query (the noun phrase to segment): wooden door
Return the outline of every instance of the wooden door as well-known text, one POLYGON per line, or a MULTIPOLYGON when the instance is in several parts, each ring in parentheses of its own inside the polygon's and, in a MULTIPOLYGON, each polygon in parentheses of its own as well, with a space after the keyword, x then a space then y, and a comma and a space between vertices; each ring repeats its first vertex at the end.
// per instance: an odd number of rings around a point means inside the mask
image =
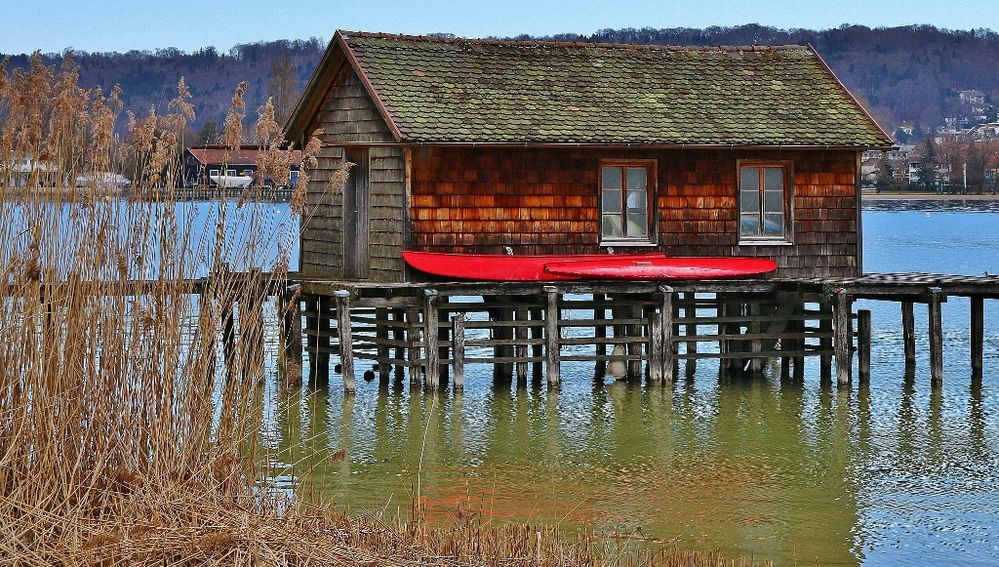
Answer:
POLYGON ((355 164, 351 170, 343 191, 344 205, 343 211, 344 219, 344 278, 349 279, 364 279, 368 277, 369 263, 369 161, 367 148, 348 148, 345 153, 346 160, 355 164))

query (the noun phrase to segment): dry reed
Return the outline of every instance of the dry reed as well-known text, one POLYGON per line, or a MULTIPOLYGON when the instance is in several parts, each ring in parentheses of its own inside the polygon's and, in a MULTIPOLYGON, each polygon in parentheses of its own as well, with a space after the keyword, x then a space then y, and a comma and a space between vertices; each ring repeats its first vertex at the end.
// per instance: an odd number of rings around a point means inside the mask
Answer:
MULTIPOLYGON (((195 117, 183 79, 165 115, 127 116, 128 139, 115 142, 122 106, 118 87, 109 94, 80 88, 71 55, 58 70, 46 66, 36 53, 26 71, 0 65, 0 338, 0 563, 24 565, 461 565, 590 565, 594 564, 729 565, 719 557, 664 550, 624 555, 586 533, 565 537, 553 529, 524 526, 487 527, 467 513, 444 525, 430 526, 418 519, 390 527, 375 518, 350 518, 322 501, 271 490, 260 446, 265 287, 287 275, 287 258, 295 235, 273 227, 247 194, 235 208, 220 202, 205 230, 185 221, 185 206, 170 198, 186 124, 195 117), (133 180, 132 200, 108 199, 107 174, 124 174, 133 180), (206 276, 203 293, 193 295, 190 278, 206 276), (234 239, 232 225, 245 226, 245 240, 234 239), (251 275, 236 278, 229 264, 251 275), (89 179, 85 187, 75 187, 77 178, 89 179)), ((261 110, 255 133, 263 152, 261 172, 282 181, 290 160, 269 102, 261 110)), ((245 82, 237 89, 222 138, 233 149, 242 140, 245 82)), ((320 145, 316 138, 304 149, 304 164, 313 164, 320 145)), ((301 188, 292 196, 294 212, 308 216, 301 188)))

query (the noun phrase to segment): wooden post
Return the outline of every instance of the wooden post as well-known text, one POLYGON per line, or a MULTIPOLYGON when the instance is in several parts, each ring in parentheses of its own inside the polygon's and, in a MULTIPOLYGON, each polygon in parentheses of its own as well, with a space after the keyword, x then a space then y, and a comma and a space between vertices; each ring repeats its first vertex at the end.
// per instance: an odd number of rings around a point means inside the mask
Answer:
MULTIPOLYGON (((543 337, 543 328, 536 323, 543 321, 543 309, 533 307, 529 309, 529 315, 532 322, 529 335, 532 339, 540 341, 543 337)), ((542 362, 537 361, 532 364, 532 382, 536 381, 540 382, 542 374, 542 362)), ((539 359, 544 356, 544 345, 539 342, 531 346, 532 357, 539 359)))
POLYGON ((674 361, 675 357, 673 343, 674 332, 673 309, 673 289, 667 285, 660 287, 660 307, 662 334, 662 378, 667 384, 672 384, 675 379, 674 366, 674 361))
POLYGON ((411 308, 406 310, 405 314, 406 320, 406 344, 407 342, 406 356, 411 388, 420 384, 422 380, 422 374, 419 361, 421 355, 420 350, 420 314, 419 309, 411 308))
POLYGON ((299 385, 302 381, 302 325, 297 296, 293 293, 287 292, 280 298, 283 302, 282 308, 284 355, 285 376, 287 385, 299 385))
POLYGON ((662 381, 663 366, 663 344, 662 346, 663 334, 662 315, 656 312, 650 313, 649 351, 649 380, 654 383, 658 383, 662 381))
POLYGON ((452 352, 453 377, 455 392, 463 391, 464 373, 465 343, 465 325, 466 315, 463 313, 456 313, 452 319, 452 339, 453 343, 452 352))
POLYGON ((235 313, 234 315, 235 303, 233 300, 231 291, 227 291, 224 299, 220 303, 222 310, 222 338, 225 369, 227 379, 231 378, 232 374, 235 369, 233 368, 235 351, 235 313))
MULTIPOLYGON (((607 326, 601 322, 606 319, 605 294, 593 294, 593 299, 595 306, 593 311, 594 319, 594 336, 598 342, 595 346, 595 354, 598 356, 606 356, 608 351, 606 342, 599 342, 607 338, 607 326)), ((601 381, 606 377, 607 360, 597 360, 595 368, 595 380, 601 381)))
POLYGON ((354 372, 354 361, 352 345, 352 330, 350 318, 350 292, 346 290, 338 290, 335 294, 338 339, 344 390, 348 394, 355 392, 356 388, 354 372))
POLYGON ((930 288, 929 304, 928 307, 929 329, 930 362, 931 380, 933 384, 938 384, 942 382, 943 376, 943 358, 941 304, 946 301, 946 297, 940 288, 930 288))
MULTIPOLYGON (((793 313, 801 318, 795 321, 792 327, 797 333, 804 334, 806 325, 804 318, 804 303, 800 301, 796 301, 793 313)), ((797 383, 802 383, 804 379, 805 356, 802 353, 793 358, 794 367, 793 372, 793 380, 797 383)), ((803 336, 794 340, 794 351, 804 352, 806 342, 803 336)))
POLYGON ((437 307, 438 295, 436 290, 425 289, 424 314, 425 329, 423 337, 426 356, 425 371, 427 386, 430 391, 436 391, 439 386, 438 316, 437 307))
POLYGON ((547 369, 547 380, 550 387, 560 387, 560 337, 558 323, 560 312, 558 303, 559 295, 557 287, 553 286, 545 286, 544 291, 547 297, 545 326, 547 369))
MULTIPOLYGON (((627 380, 630 382, 640 380, 642 375, 642 362, 640 358, 642 351, 642 345, 638 342, 628 342, 626 345, 626 351, 630 359, 627 364, 627 380)), ((633 323, 626 326, 626 335, 631 340, 641 338, 642 334, 642 325, 633 323)), ((626 310, 628 319, 634 320, 642 318, 642 310, 640 306, 636 305, 630 305, 626 310)))
MULTIPOLYGON (((407 334, 406 329, 400 325, 405 322, 405 312, 401 309, 393 309, 391 312, 394 325, 390 330, 390 335, 395 342, 399 345, 405 342, 407 334)), ((394 380, 398 382, 402 382, 405 371, 405 367, 401 362, 395 365, 394 380)), ((402 361, 406 359, 406 353, 407 349, 403 346, 396 346, 394 349, 394 358, 398 361, 402 361)))
MULTIPOLYGON (((519 359, 516 363, 516 368, 517 388, 526 387, 528 375, 528 364, 525 360, 528 356, 528 348, 526 344, 517 344, 514 349, 514 356, 519 359)), ((514 313, 517 324, 515 331, 518 342, 522 341, 526 343, 528 336, 528 311, 526 307, 517 307, 514 313)))
POLYGON ((971 365, 973 377, 981 378, 982 374, 983 364, 984 326, 984 298, 981 296, 974 296, 970 298, 971 300, 971 353, 971 365))
MULTIPOLYGON (((376 359, 378 366, 379 380, 380 384, 384 384, 388 383, 390 376, 390 365, 388 362, 390 355, 390 349, 385 342, 389 337, 389 328, 386 323, 376 322, 376 330, 377 354, 376 359)), ((376 308, 375 313, 376 320, 381 321, 388 321, 388 309, 384 308, 376 308)))
POLYGON ((871 346, 871 314, 870 310, 863 309, 857 311, 858 319, 858 334, 857 345, 859 374, 859 378, 862 383, 868 383, 870 376, 871 346))
POLYGON ((852 310, 852 300, 846 290, 842 288, 835 290, 834 325, 834 349, 835 353, 837 381, 840 386, 849 384, 851 379, 852 361, 852 338, 850 334, 850 321, 852 310))
MULTIPOLYGON (((759 338, 755 338, 750 341, 750 350, 753 355, 750 360, 749 364, 751 372, 755 375, 759 375, 763 371, 765 360, 759 354, 762 350, 763 341, 759 338)), ((748 328, 748 332, 758 337, 762 332, 763 327, 762 322, 756 319, 762 314, 762 304, 754 299, 752 302, 748 304, 748 308, 749 315, 753 318, 748 328)))
POLYGON ((448 311, 450 303, 449 297, 444 296, 439 299, 437 308, 438 314, 438 340, 439 384, 441 388, 447 389, 449 377, 449 367, 446 363, 440 362, 449 358, 449 350, 447 343, 449 339, 450 327, 448 324, 448 311))
POLYGON ((901 304, 902 328, 903 332, 904 354, 905 365, 908 373, 914 368, 916 360, 914 323, 914 310, 912 301, 903 301, 901 304))
MULTIPOLYGON (((820 350, 825 351, 820 356, 820 384, 828 384, 831 382, 832 370, 831 366, 832 362, 832 356, 825 353, 833 347, 833 340, 827 336, 824 336, 819 339, 820 350)), ((833 321, 829 318, 832 314, 831 305, 827 300, 819 304, 819 310, 821 319, 819 321, 819 331, 825 335, 833 331, 833 321)))
MULTIPOLYGON (((696 293, 692 292, 688 292, 687 297, 691 303, 687 307, 685 313, 685 317, 692 321, 696 321, 697 315, 697 300, 696 293)), ((685 375, 688 380, 692 380, 696 372, 697 359, 693 357, 688 357, 685 363, 685 375)), ((688 340, 686 344, 686 351, 689 355, 698 353, 698 344, 696 340, 688 340)), ((688 337, 692 336, 696 336, 698 331, 696 322, 688 322, 685 329, 685 333, 688 337)))

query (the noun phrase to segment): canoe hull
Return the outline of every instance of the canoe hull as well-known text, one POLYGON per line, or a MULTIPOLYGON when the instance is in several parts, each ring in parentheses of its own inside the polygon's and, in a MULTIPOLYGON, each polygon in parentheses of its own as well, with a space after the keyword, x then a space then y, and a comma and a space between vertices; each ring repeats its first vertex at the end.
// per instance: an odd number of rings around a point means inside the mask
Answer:
POLYGON ((616 262, 586 260, 582 261, 552 262, 546 264, 546 272, 563 277, 587 279, 645 281, 674 280, 698 280, 742 278, 763 275, 776 271, 777 264, 771 259, 739 257, 663 257, 654 259, 630 260, 623 258, 616 262))
MULTIPOLYGON (((564 276, 544 271, 547 263, 605 259, 613 256, 605 254, 597 255, 519 255, 457 254, 405 251, 401 253, 406 263, 415 269, 437 276, 464 280, 485 281, 558 281, 580 279, 574 276, 564 276)), ((662 254, 627 255, 627 257, 641 260, 650 260, 663 258, 662 254)))
POLYGON ((736 257, 666 257, 661 254, 613 255, 527 255, 523 256, 456 254, 404 251, 402 255, 407 264, 416 269, 436 276, 460 280, 513 282, 520 281, 611 280, 693 280, 750 277, 770 273, 777 269, 776 263, 768 259, 736 257))

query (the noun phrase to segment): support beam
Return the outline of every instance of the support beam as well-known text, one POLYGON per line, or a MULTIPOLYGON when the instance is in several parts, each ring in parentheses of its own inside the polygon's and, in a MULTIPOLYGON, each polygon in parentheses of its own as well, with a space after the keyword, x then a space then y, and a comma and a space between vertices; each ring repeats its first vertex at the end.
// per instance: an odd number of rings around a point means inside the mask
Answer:
POLYGON ((858 325, 857 348, 858 358, 859 378, 861 383, 865 383, 869 382, 870 374, 871 350, 871 314, 870 310, 862 309, 857 312, 858 319, 857 321, 858 325))
MULTIPOLYGON (((819 322, 819 330, 824 334, 833 333, 833 321, 830 317, 832 314, 832 303, 825 301, 819 304, 819 309, 822 317, 819 322)), ((831 383, 832 375, 832 356, 828 354, 822 354, 820 357, 820 385, 826 385, 831 383)), ((819 339, 819 343, 821 351, 828 352, 833 346, 833 339, 826 336, 819 339)))
POLYGON ((935 385, 942 383, 943 375, 943 356, 941 304, 946 301, 946 297, 940 288, 930 288, 928 311, 930 359, 930 366, 931 382, 935 385))
POLYGON ((560 313, 558 302, 560 296, 556 286, 545 286, 544 291, 546 295, 546 313, 545 324, 547 371, 547 379, 549 387, 560 387, 560 336, 558 324, 560 313))
MULTIPOLYGON (((607 338, 607 326, 601 322, 606 319, 606 307, 605 303, 606 297, 604 294, 596 293, 592 296, 595 306, 593 311, 595 324, 594 333, 595 338, 599 341, 595 348, 595 354, 598 356, 606 356, 607 352, 607 344, 603 340, 607 338)), ((606 377, 607 360, 597 360, 595 370, 595 379, 601 381, 606 377)))
POLYGON ((649 350, 649 380, 653 383, 658 383, 662 381, 663 367, 663 335, 662 314, 653 311, 650 315, 649 350))
POLYGON ((282 307, 280 311, 283 323, 282 328, 284 351, 284 367, 286 385, 300 385, 302 381, 302 353, 303 347, 302 338, 303 330, 297 294, 288 292, 281 296, 282 307))
MULTIPOLYGON (((629 357, 634 357, 627 361, 627 380, 630 382, 639 382, 642 377, 642 362, 640 358, 642 351, 642 345, 638 342, 628 342, 626 345, 626 351, 629 357)), ((626 326, 626 334, 629 339, 640 339, 642 335, 643 324, 630 324, 626 326)), ((634 320, 638 320, 642 318, 642 310, 640 306, 636 305, 631 305, 626 310, 628 319, 634 320)))
POLYGON ((350 394, 356 391, 354 371, 354 360, 352 344, 352 330, 350 318, 350 291, 340 290, 335 293, 337 326, 343 383, 345 393, 350 394))
POLYGON ((981 378, 982 374, 983 364, 984 328, 984 298, 980 296, 973 296, 971 299, 971 326, 970 330, 971 356, 971 365, 973 377, 981 378))
MULTIPOLYGON (((389 338, 389 327, 381 323, 376 323, 377 356, 377 360, 379 379, 380 384, 388 384, 390 377, 390 365, 388 361, 390 353, 390 349, 386 343, 389 338)), ((388 309, 384 308, 377 308, 375 311, 375 318, 379 321, 388 321, 388 309)))
POLYGON ((519 359, 515 366, 517 385, 518 388, 527 387, 528 371, 528 364, 525 360, 528 356, 528 348, 526 344, 528 337, 529 330, 528 309, 525 307, 519 307, 514 310, 514 315, 518 325, 515 329, 516 340, 521 344, 516 345, 514 349, 514 356, 519 359))
POLYGON ((452 319, 452 337, 453 343, 452 354, 453 378, 455 391, 459 392, 463 390, 464 380, 465 336, 465 323, 466 317, 464 313, 456 313, 452 319))
POLYGON ((424 317, 425 327, 423 336, 426 356, 425 365, 425 372, 427 387, 432 393, 439 388, 440 376, 439 360, 438 315, 437 304, 439 299, 437 291, 432 289, 427 289, 423 291, 425 295, 424 306, 424 317))
POLYGON ((915 368, 916 356, 914 324, 914 310, 912 301, 902 301, 901 306, 902 325, 903 337, 905 366, 908 374, 915 368))
POLYGON ((660 308, 662 332, 662 375, 663 379, 666 383, 671 384, 675 381, 675 367, 674 362, 675 358, 674 345, 673 289, 667 285, 660 287, 660 308))
POLYGON ((841 386, 849 385, 851 379, 852 361, 852 338, 850 332, 850 320, 852 312, 852 299, 844 289, 837 289, 834 294, 834 347, 836 366, 837 383, 841 386))
POLYGON ((419 362, 421 354, 420 340, 421 326, 419 309, 411 308, 405 311, 406 323, 406 341, 407 345, 406 356, 409 376, 410 388, 419 387, 422 382, 423 374, 419 362))

